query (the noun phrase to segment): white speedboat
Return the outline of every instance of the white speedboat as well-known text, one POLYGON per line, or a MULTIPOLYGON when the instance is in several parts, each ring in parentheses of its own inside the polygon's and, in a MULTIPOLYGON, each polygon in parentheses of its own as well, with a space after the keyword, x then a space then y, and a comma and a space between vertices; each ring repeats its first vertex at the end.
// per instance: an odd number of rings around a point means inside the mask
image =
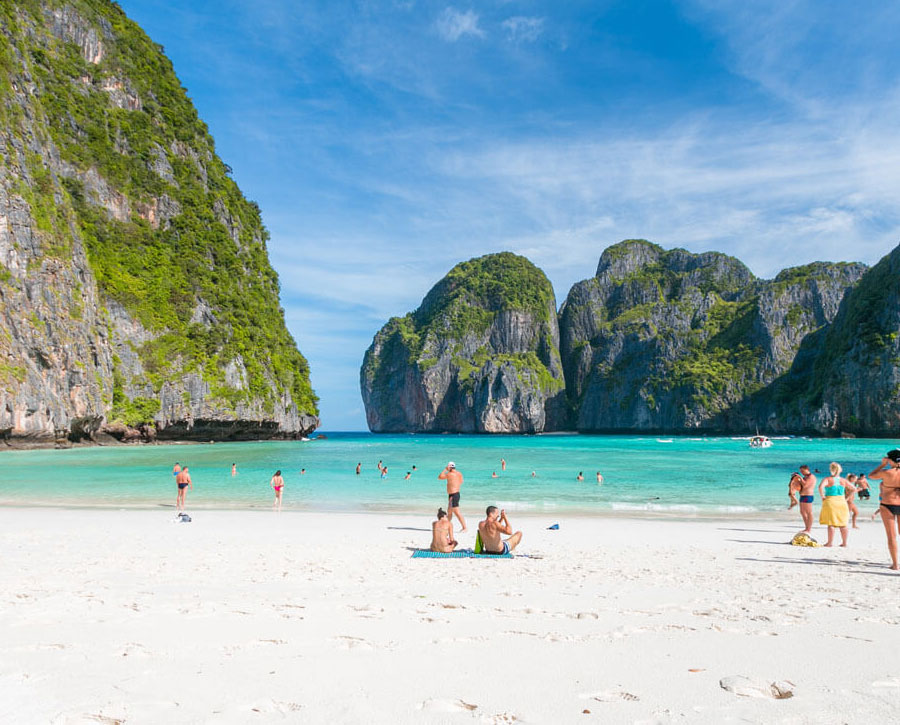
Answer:
POLYGON ((768 437, 760 435, 755 435, 749 439, 749 446, 752 448, 768 448, 772 446, 772 441, 768 437))

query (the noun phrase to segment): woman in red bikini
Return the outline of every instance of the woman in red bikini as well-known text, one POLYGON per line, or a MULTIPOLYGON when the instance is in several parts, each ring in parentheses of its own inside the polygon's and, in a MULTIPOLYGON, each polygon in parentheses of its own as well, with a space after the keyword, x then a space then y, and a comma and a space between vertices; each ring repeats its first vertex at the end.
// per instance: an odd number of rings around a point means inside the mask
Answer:
POLYGON ((900 563, 898 563, 898 528, 900 528, 900 448, 888 452, 887 456, 883 458, 879 467, 869 474, 868 478, 881 481, 881 503, 879 508, 886 533, 889 551, 892 561, 891 570, 900 570, 900 563))
POLYGON ((280 470, 277 470, 271 479, 270 485, 275 492, 275 499, 273 505, 273 509, 277 511, 281 511, 282 501, 282 493, 284 486, 284 482, 280 470))

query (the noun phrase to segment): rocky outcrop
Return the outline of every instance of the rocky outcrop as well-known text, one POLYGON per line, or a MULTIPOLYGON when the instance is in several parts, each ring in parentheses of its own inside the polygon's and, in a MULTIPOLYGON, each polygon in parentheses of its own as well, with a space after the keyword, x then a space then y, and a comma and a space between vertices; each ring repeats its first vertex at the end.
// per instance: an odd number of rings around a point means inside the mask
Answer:
POLYGON ((749 430, 768 421, 771 409, 764 391, 789 369, 804 338, 832 320, 845 293, 865 271, 864 265, 819 263, 783 271, 775 280, 757 280, 740 261, 718 253, 692 254, 682 249, 667 250, 642 240, 630 240, 607 248, 601 257, 596 276, 574 286, 560 312, 561 351, 574 427, 583 431, 624 431, 749 430))
POLYGON ((245 439, 305 436, 318 425, 316 400, 309 383, 308 366, 285 327, 276 277, 267 260, 265 231, 256 205, 242 197, 163 53, 115 4, 100 0, 7 4, 0 13, 0 437, 10 444, 64 444, 78 440, 245 439))
POLYGON ((363 360, 361 386, 369 429, 378 432, 422 431, 427 432, 538 432, 557 428, 564 418, 564 381, 558 350, 558 333, 555 300, 551 286, 545 275, 526 259, 506 252, 471 260, 458 265, 430 291, 418 309, 402 318, 392 318, 376 335, 363 360))
POLYGON ((858 284, 848 291, 831 323, 805 339, 789 371, 773 385, 769 409, 771 425, 775 430, 808 432, 826 435, 850 434, 875 437, 900 436, 900 247, 897 247, 861 277, 858 284))

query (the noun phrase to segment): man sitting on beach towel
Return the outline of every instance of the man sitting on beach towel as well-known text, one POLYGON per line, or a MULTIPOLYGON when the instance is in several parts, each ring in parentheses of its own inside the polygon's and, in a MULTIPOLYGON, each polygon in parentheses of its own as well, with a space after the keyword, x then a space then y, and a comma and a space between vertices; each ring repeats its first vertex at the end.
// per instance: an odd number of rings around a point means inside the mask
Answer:
POLYGON ((454 539, 452 523, 443 509, 439 508, 437 515, 437 520, 432 523, 433 537, 430 549, 434 552, 445 553, 451 553, 459 543, 454 539))
POLYGON ((489 506, 486 510, 486 519, 478 524, 478 530, 482 544, 481 554, 494 555, 502 555, 507 554, 514 550, 521 541, 523 533, 519 532, 513 533, 512 528, 506 516, 505 510, 499 511, 496 506, 489 506), (501 539, 502 534, 510 536, 506 541, 501 539))

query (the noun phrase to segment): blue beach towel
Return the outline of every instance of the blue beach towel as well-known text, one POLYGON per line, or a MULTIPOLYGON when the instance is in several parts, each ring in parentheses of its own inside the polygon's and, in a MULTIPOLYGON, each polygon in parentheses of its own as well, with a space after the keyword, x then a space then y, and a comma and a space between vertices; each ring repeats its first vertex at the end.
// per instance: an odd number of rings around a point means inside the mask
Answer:
POLYGON ((411 558, 429 558, 448 559, 452 558, 493 559, 510 559, 514 558, 512 554, 496 555, 477 555, 471 550, 461 550, 448 553, 434 552, 429 550, 417 549, 413 553, 411 558))

